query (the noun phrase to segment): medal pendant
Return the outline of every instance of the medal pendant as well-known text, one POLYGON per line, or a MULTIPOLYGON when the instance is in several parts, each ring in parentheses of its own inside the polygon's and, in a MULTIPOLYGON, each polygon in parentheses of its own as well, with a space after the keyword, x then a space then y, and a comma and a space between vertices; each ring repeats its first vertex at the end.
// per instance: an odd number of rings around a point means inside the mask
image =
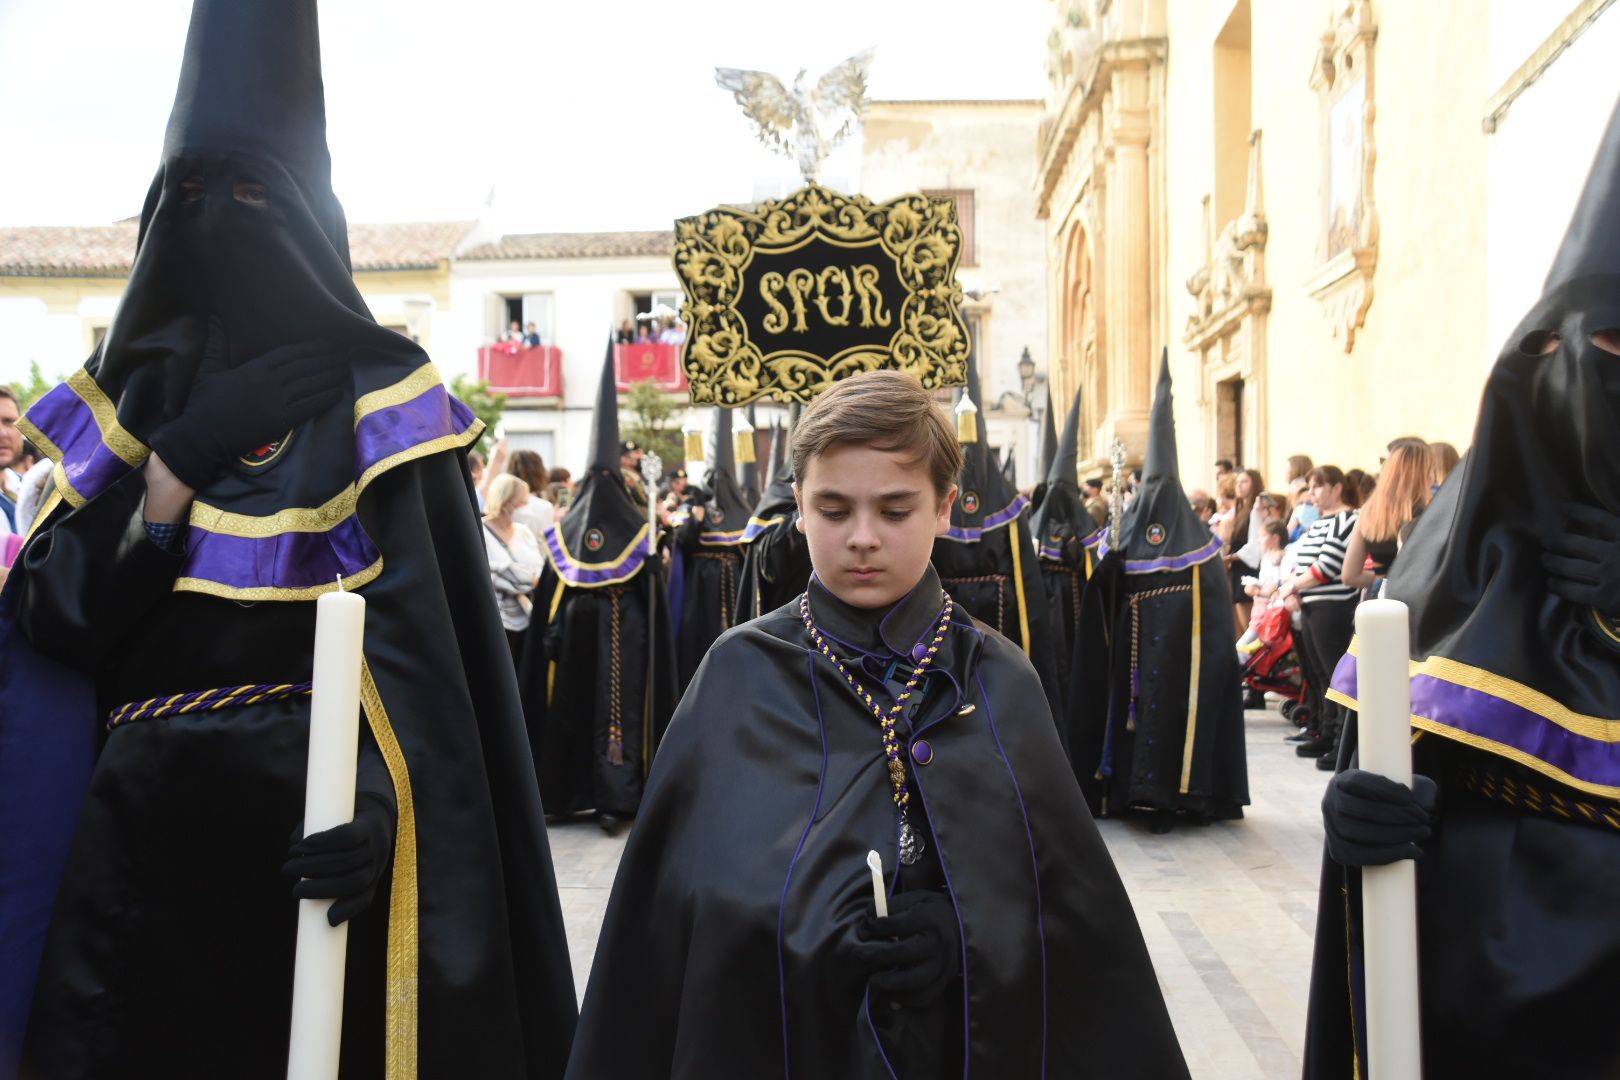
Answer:
POLYGON ((899 859, 902 864, 908 866, 913 865, 919 861, 925 848, 925 844, 912 827, 908 820, 902 820, 899 837, 898 852, 899 859))

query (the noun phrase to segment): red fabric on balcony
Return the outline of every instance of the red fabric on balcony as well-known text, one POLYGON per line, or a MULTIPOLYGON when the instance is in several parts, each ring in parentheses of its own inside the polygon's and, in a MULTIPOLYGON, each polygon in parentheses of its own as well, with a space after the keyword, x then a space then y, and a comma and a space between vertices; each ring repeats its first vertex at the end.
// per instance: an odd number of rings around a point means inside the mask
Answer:
POLYGON ((501 343, 480 348, 478 356, 478 377, 488 382, 492 390, 513 397, 561 397, 563 393, 562 368, 562 350, 554 346, 525 347, 514 343, 501 343))
POLYGON ((622 392, 627 391, 633 383, 651 379, 660 389, 671 393, 688 391, 688 381, 681 363, 682 344, 648 343, 615 345, 615 356, 617 389, 622 392))

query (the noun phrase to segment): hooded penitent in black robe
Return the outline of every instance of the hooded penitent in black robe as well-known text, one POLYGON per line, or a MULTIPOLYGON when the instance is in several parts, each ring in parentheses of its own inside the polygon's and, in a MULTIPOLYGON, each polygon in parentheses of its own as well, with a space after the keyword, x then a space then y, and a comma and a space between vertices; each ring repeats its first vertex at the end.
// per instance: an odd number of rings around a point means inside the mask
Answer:
MULTIPOLYGON (((1620 974, 1620 761, 1613 732, 1620 729, 1620 615, 1567 601, 1551 591, 1541 557, 1564 530, 1569 503, 1620 515, 1620 359, 1591 342, 1593 333, 1620 327, 1620 113, 1616 110, 1540 300, 1511 335, 1487 381, 1471 449, 1420 519, 1392 569, 1385 595, 1410 606, 1414 768, 1440 786, 1438 815, 1417 867, 1422 1030, 1425 1076, 1610 1077, 1620 1075, 1620 1044, 1613 1036, 1611 1013, 1620 974), (1559 336, 1556 350, 1541 354, 1549 333, 1559 336)), ((1307 1078, 1368 1077, 1360 1012, 1360 873, 1325 860, 1306 1046, 1307 1078), (1352 956, 1357 1004, 1353 1018, 1347 962, 1352 956)), ((1353 710, 1357 705, 1355 646, 1336 672, 1331 696, 1353 710)), ((1341 768, 1354 763, 1354 715, 1340 750, 1341 768)))
POLYGON ((1095 810, 1111 814, 1129 807, 1195 814, 1199 819, 1239 817, 1248 801, 1243 715, 1228 583, 1218 560, 1222 544, 1192 510, 1179 481, 1168 358, 1161 361, 1142 486, 1122 520, 1120 545, 1112 551, 1106 533, 1097 546, 1101 559, 1086 595, 1081 649, 1087 658, 1106 657, 1109 693, 1106 713, 1078 715, 1071 745, 1078 774, 1095 810), (1109 649, 1094 647, 1106 624, 1109 649))
POLYGON ((710 497, 703 507, 703 517, 693 511, 675 531, 676 556, 682 560, 683 585, 678 627, 678 651, 680 686, 684 691, 712 643, 726 630, 750 616, 740 613, 739 600, 744 540, 752 506, 744 497, 736 479, 731 410, 717 408, 714 463, 705 480, 710 497))
MULTIPOLYGON (((947 590, 970 613, 1012 641, 1029 657, 1041 680, 1053 716, 1063 715, 1063 703, 1054 636, 1045 589, 1029 533, 1029 500, 1006 481, 975 424, 971 430, 962 429, 964 462, 948 532, 936 539, 931 559, 947 590)), ((965 394, 976 404, 981 398, 975 355, 970 353, 965 394)))
POLYGON ((558 898, 515 685, 493 601, 463 450, 481 430, 412 342, 375 324, 349 275, 343 217, 329 184, 314 3, 197 0, 162 164, 146 201, 129 287, 105 339, 85 367, 29 410, 28 432, 56 462, 57 502, 26 547, 8 585, 19 628, 39 651, 86 674, 95 684, 95 713, 56 715, 63 728, 101 732, 43 949, 23 1056, 24 1077, 284 1077, 297 906, 280 871, 303 811, 309 704, 296 690, 311 677, 315 598, 343 581, 367 600, 360 785, 393 805, 392 861, 369 908, 350 921, 343 1075, 546 1077, 560 1072, 574 1025, 572 986, 558 898), (187 401, 199 355, 185 347, 189 318, 220 322, 233 366, 289 341, 319 340, 348 371, 340 403, 233 464, 195 493, 183 553, 169 554, 143 527, 143 465, 149 446, 187 401), (267 207, 233 200, 233 182, 246 176, 264 187, 267 207))
POLYGON ((793 600, 805 589, 811 574, 808 543, 798 528, 798 513, 793 491, 793 468, 787 445, 792 423, 796 423, 799 405, 790 406, 790 428, 776 432, 773 444, 772 480, 750 519, 744 538, 746 544, 738 608, 743 619, 756 618, 793 600))
POLYGON ((541 795, 547 814, 569 814, 587 809, 623 818, 636 814, 652 756, 676 701, 674 647, 661 560, 649 556, 649 523, 645 505, 637 505, 621 479, 615 375, 610 351, 604 362, 594 420, 591 463, 567 512, 541 537, 548 562, 536 591, 537 607, 524 647, 521 676, 541 795))
MULTIPOLYGON (((912 779, 912 818, 935 857, 904 868, 897 861, 897 819, 876 720, 811 641, 795 603, 735 629, 719 640, 680 705, 651 778, 644 809, 624 853, 598 946, 569 1072, 570 1077, 790 1077, 1088 1076, 1164 1080, 1187 1075, 1131 906, 1064 761, 1038 680, 1022 652, 958 610, 903 730, 912 779), (858 920, 873 907, 867 851, 880 852, 893 893, 935 885, 953 900, 963 932, 963 974, 935 1005, 937 1067, 920 1072, 894 1054, 913 1013, 892 1008, 868 987, 848 955, 858 920)), ((849 608, 812 581, 809 610, 837 654, 877 687, 893 660, 924 650, 937 632, 944 597, 931 569, 916 589, 886 613, 849 608)))
POLYGON ((1039 506, 1031 513, 1030 527, 1037 549, 1038 564, 1046 594, 1056 648, 1059 678, 1066 710, 1074 710, 1075 648, 1081 613, 1082 598, 1095 563, 1095 547, 1102 534, 1086 509, 1076 481, 1080 398, 1077 392, 1068 414, 1061 444, 1054 448, 1048 460, 1039 506))

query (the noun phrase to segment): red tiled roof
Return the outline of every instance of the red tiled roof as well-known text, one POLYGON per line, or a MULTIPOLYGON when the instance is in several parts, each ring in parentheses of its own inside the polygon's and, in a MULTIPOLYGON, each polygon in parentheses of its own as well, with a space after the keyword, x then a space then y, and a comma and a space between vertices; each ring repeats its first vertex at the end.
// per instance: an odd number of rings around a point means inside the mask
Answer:
MULTIPOLYGON (((130 272, 139 223, 130 220, 103 226, 0 227, 0 276, 81 277, 124 277, 130 272)), ((348 226, 352 266, 357 271, 429 269, 454 256, 456 248, 473 228, 474 222, 411 222, 403 223, 352 223, 348 226)))
POLYGON ((497 241, 476 246, 457 256, 464 260, 542 259, 644 256, 672 257, 674 249, 674 235, 673 230, 633 232, 552 233, 514 234, 504 236, 497 241))

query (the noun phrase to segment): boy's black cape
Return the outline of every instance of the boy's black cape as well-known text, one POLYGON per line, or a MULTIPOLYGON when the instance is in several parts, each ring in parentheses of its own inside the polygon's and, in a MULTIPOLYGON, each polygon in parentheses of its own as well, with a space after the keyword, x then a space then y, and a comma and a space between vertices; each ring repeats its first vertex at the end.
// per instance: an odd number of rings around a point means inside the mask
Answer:
POLYGON ((350 277, 342 212, 329 184, 314 3, 197 0, 162 165, 146 202, 130 284, 107 336, 85 367, 29 410, 29 431, 56 462, 58 502, 25 548, 6 592, 31 647, 81 673, 96 689, 90 714, 35 697, 25 714, 0 701, 0 725, 47 717, 66 738, 93 732, 95 757, 46 933, 23 1056, 23 1076, 284 1076, 297 905, 280 870, 303 809, 309 698, 280 699, 268 688, 310 679, 316 596, 343 580, 367 600, 360 782, 396 805, 393 857, 370 908, 351 922, 343 1047, 345 1075, 549 1077, 561 1072, 575 1017, 566 945, 547 840, 462 452, 482 427, 448 392, 419 348, 373 321, 350 277), (295 339, 327 341, 354 381, 343 401, 197 491, 183 554, 162 551, 142 528, 143 472, 150 436, 185 405, 197 356, 185 346, 187 321, 222 320, 234 363, 295 339), (266 689, 257 704, 134 719, 109 731, 102 725, 119 705, 250 683, 266 689), (270 191, 268 210, 235 202, 231 184, 247 176, 270 191), (201 199, 180 184, 201 177, 201 199))
MULTIPOLYGON (((858 919, 873 906, 867 850, 878 850, 891 873, 896 867, 896 818, 875 719, 811 643, 795 603, 728 632, 711 651, 670 726, 609 902, 569 1072, 571 1077, 890 1077, 866 1010, 867 989, 846 955, 858 919)), ((1188 1075, 1131 907, 1062 755, 1038 680, 1023 653, 957 610, 918 710, 910 746, 926 739, 934 751, 928 765, 912 767, 961 921, 965 950, 962 1006, 967 1013, 964 1053, 972 1075, 1175 1078, 1188 1075)), ((942 605, 938 579, 932 572, 880 622, 810 584, 812 614, 844 656, 906 654, 929 639, 942 605)))
POLYGON ((649 553, 647 509, 629 494, 619 469, 619 435, 615 376, 610 345, 604 360, 594 420, 591 462, 569 509, 542 537, 547 563, 535 593, 537 606, 525 642, 520 674, 542 800, 549 815, 589 810, 626 817, 636 814, 649 762, 676 700, 673 638, 661 559, 649 553))
POLYGON ((1229 586, 1218 557, 1222 545, 1192 510, 1179 482, 1168 359, 1161 361, 1142 487, 1122 521, 1119 547, 1112 551, 1106 534, 1097 547, 1103 557, 1085 597, 1082 631, 1077 649, 1093 674, 1097 658, 1107 658, 1107 679, 1083 672, 1077 677, 1090 686, 1104 681, 1109 690, 1106 711, 1079 710, 1071 743, 1076 771, 1095 811, 1106 812, 1131 808, 1186 811, 1204 819, 1240 816, 1248 797, 1243 718, 1229 586))
MULTIPOLYGON (((787 438, 792 424, 787 431, 778 430, 773 441, 772 479, 749 521, 745 536, 746 545, 738 607, 742 619, 756 618, 785 604, 803 592, 810 578, 811 570, 807 540, 797 528, 798 513, 792 487, 794 481, 791 458, 787 453, 787 438)), ((790 406, 790 418, 795 422, 799 405, 790 406)))
MULTIPOLYGON (((1620 728, 1620 615, 1569 602, 1552 592, 1540 558, 1564 530, 1569 503, 1620 515, 1620 359, 1592 343, 1592 334, 1620 327, 1620 111, 1617 106, 1539 300, 1508 339, 1486 383, 1472 446, 1402 546, 1385 593, 1410 607, 1414 767, 1441 787, 1436 829, 1417 865, 1424 1072, 1431 1076, 1506 1075, 1590 1078, 1620 1076, 1620 1054, 1608 1006, 1620 976, 1620 773, 1612 733, 1620 728), (1547 334, 1558 334, 1557 349, 1543 354, 1547 334)), ((1307 1078, 1368 1077, 1360 1046, 1360 873, 1324 860, 1306 1047, 1307 1078)), ((1330 695, 1353 710, 1357 703, 1355 645, 1338 668, 1330 695)), ((1352 764, 1354 723, 1341 743, 1341 766, 1352 764)))
MULTIPOLYGON (((976 438, 963 444, 964 463, 948 532, 935 540, 932 561, 948 591, 973 615, 1019 646, 1032 662, 1041 679, 1053 715, 1063 715, 1063 704, 1054 629, 1051 621, 1045 588, 1029 533, 1029 497, 1017 493, 994 462, 981 430, 976 438)), ((969 353, 967 393, 975 403, 982 402, 975 354, 969 353)))
POLYGON ((678 656, 681 688, 686 687, 712 643, 726 630, 749 617, 740 613, 739 601, 744 541, 753 504, 746 500, 736 479, 731 409, 719 408, 717 412, 714 462, 705 480, 710 493, 701 522, 693 513, 676 529, 676 543, 683 566, 682 601, 679 615, 678 656))

